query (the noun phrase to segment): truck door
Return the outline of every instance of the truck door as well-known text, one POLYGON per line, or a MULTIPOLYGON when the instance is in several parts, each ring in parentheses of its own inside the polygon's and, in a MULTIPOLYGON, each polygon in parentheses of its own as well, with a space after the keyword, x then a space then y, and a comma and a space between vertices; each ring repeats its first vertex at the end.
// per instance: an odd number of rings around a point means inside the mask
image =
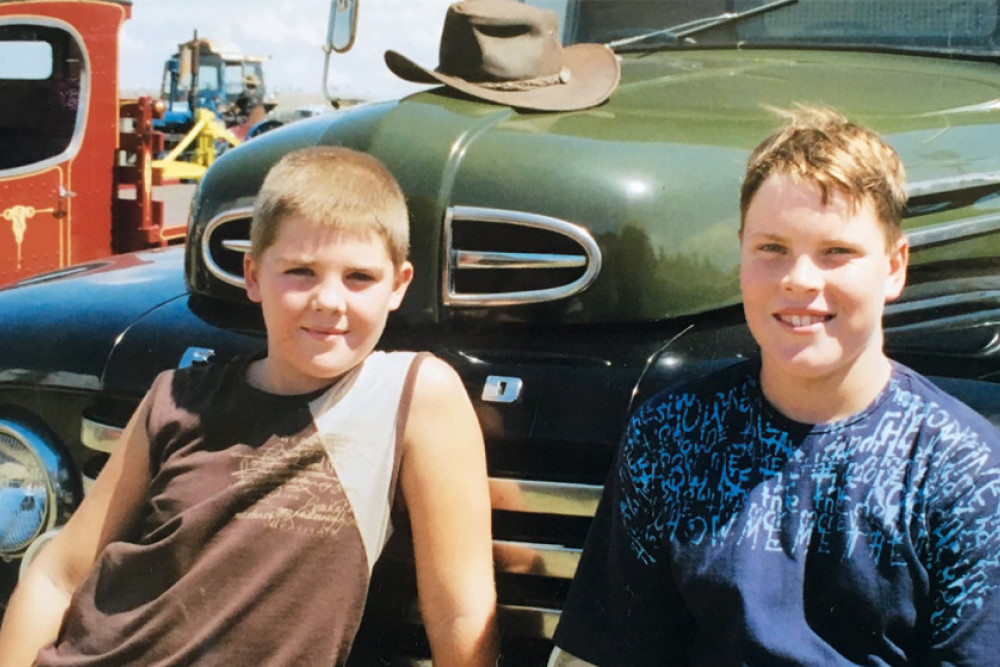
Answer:
POLYGON ((65 230, 67 179, 65 164, 79 142, 77 129, 82 111, 80 103, 84 85, 81 46, 73 35, 65 29, 38 23, 13 23, 0 26, 0 176, 0 213, 3 262, 0 266, 0 283, 31 273, 63 265, 66 259, 65 230))
POLYGON ((126 16, 124 6, 105 2, 58 3, 0 2, 0 284, 74 263, 106 256, 111 253, 111 200, 113 167, 118 138, 117 51, 119 29, 126 16))

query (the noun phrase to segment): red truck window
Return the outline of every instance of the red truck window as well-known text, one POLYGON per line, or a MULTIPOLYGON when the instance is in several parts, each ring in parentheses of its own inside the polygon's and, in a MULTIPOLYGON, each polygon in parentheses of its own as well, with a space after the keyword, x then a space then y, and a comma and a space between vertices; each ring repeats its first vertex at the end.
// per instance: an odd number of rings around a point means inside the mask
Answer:
POLYGON ((0 170, 21 168, 41 163, 64 153, 70 148, 77 129, 81 94, 84 89, 85 63, 79 42, 70 32, 54 26, 18 23, 14 24, 0 24, 0 147, 0 170))

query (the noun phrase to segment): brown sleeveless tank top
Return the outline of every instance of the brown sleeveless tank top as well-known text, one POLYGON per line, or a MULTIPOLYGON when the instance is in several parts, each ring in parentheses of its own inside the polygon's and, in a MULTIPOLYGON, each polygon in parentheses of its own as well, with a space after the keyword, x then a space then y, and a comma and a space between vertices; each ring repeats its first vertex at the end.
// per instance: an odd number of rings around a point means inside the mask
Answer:
POLYGON ((414 353, 375 353, 326 391, 306 396, 278 396, 255 389, 245 382, 247 360, 161 374, 151 389, 151 409, 147 423, 152 481, 142 521, 132 540, 110 543, 73 599, 56 642, 39 653, 38 665, 343 665, 360 621, 372 567, 390 532, 389 515, 401 452, 400 441, 412 378, 414 353))

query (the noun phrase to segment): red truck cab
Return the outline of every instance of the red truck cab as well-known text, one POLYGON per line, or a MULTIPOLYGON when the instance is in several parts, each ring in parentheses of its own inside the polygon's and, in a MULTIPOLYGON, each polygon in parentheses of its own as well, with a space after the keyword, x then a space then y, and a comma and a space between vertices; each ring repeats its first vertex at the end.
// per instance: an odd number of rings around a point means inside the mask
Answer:
POLYGON ((151 196, 155 176, 149 166, 159 138, 152 131, 153 100, 120 100, 118 85, 118 49, 120 28, 131 13, 131 0, 78 0, 70 2, 30 0, 0 0, 0 285, 38 273, 96 259, 117 252, 162 245, 183 236, 183 230, 165 230, 162 225, 162 208, 151 196), (120 192, 127 191, 127 199, 120 200, 120 192))

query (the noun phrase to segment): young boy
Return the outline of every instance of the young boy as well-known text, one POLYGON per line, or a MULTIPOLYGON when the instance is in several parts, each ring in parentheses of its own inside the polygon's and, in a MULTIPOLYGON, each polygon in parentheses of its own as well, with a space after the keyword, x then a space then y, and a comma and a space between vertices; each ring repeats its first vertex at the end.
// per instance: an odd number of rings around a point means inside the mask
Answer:
POLYGON ((904 284, 909 248, 899 226, 905 198, 903 170, 897 155, 874 134, 830 110, 802 108, 789 113, 789 124, 760 145, 750 157, 741 195, 741 286, 747 323, 760 348, 760 357, 655 396, 633 415, 588 541, 554 641, 570 655, 555 653, 551 664, 644 665, 996 665, 1000 651, 1000 435, 989 423, 911 370, 889 360, 884 354, 881 319, 885 302, 899 296, 904 284))
POLYGON ((66 665, 181 664, 274 665, 344 664, 359 623, 372 567, 390 531, 389 517, 397 476, 412 527, 420 605, 436 665, 493 665, 496 658, 489 500, 482 435, 462 383, 450 366, 427 354, 373 352, 391 311, 399 306, 414 271, 408 260, 408 216, 403 196, 391 174, 371 156, 341 148, 310 148, 287 155, 268 173, 257 201, 245 269, 247 294, 262 306, 267 332, 267 356, 161 374, 136 412, 91 493, 56 538, 39 555, 13 597, 0 634, 0 664, 66 665))

